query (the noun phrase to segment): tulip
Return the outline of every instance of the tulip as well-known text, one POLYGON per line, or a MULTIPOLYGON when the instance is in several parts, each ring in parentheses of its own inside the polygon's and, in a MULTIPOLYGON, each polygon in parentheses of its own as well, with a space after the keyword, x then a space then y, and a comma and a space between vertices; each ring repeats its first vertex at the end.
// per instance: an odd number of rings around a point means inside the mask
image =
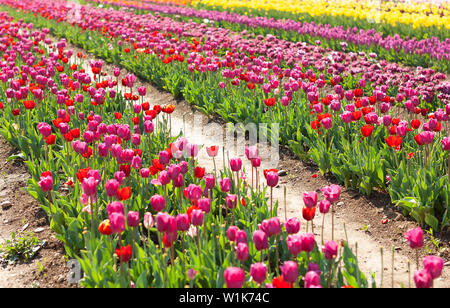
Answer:
POLYGON ((217 156, 219 148, 218 146, 209 146, 211 147, 206 147, 206 149, 208 156, 213 158, 217 156))
POLYGON ((265 232, 266 233, 268 237, 270 237, 274 235, 279 235, 277 234, 281 233, 281 226, 280 221, 277 217, 273 217, 265 220, 261 223, 261 230, 265 232))
POLYGON ((237 196, 232 194, 228 194, 226 197, 226 204, 229 209, 232 209, 236 207, 237 205, 237 196))
POLYGON ((192 225, 196 226, 200 226, 203 225, 203 221, 204 215, 202 210, 193 210, 191 216, 191 221, 192 225))
POLYGON ((320 274, 314 271, 308 271, 305 276, 304 278, 305 284, 305 288, 311 288, 320 287, 321 289, 321 283, 320 274))
POLYGON ((295 234, 299 232, 300 230, 300 225, 301 227, 300 221, 296 218, 291 218, 284 224, 285 226, 286 232, 289 234, 295 234))
POLYGON ((237 172, 241 170, 242 166, 242 160, 239 158, 234 158, 230 159, 230 165, 231 169, 233 172, 237 172))
POLYGON ((206 188, 209 189, 213 189, 215 186, 215 179, 214 175, 211 174, 204 176, 206 188))
POLYGON ((236 249, 236 256, 239 261, 244 262, 248 260, 249 255, 249 251, 248 247, 246 243, 238 243, 236 249))
POLYGON ((152 228, 154 224, 154 220, 152 214, 150 212, 146 212, 144 215, 143 223, 145 228, 148 229, 152 228))
POLYGON ((337 256, 337 254, 338 246, 336 242, 332 241, 326 241, 324 246, 322 248, 324 255, 327 260, 331 260, 337 256))
POLYGON ((258 251, 261 251, 268 248, 268 239, 267 235, 264 231, 260 230, 258 230, 254 232, 253 237, 253 241, 255 246, 258 251))
POLYGON ((187 188, 187 197, 192 201, 196 201, 200 199, 202 195, 202 190, 201 186, 193 184, 190 184, 187 188))
POLYGON ((130 245, 126 245, 128 246, 123 246, 121 247, 116 249, 115 252, 119 259, 121 263, 127 263, 132 257, 132 250, 130 245))
POLYGON ((110 223, 108 219, 102 221, 99 226, 98 229, 101 234, 106 235, 111 235, 112 233, 110 223))
POLYGON ((189 215, 187 214, 178 214, 176 218, 177 230, 180 231, 187 231, 189 228, 189 215))
POLYGON ((289 283, 294 283, 297 281, 298 275, 298 266, 296 262, 292 261, 287 261, 280 267, 282 274, 283 280, 289 283))
POLYGON ((405 234, 406 239, 408 240, 409 244, 412 249, 418 249, 422 248, 424 244, 423 231, 420 227, 417 227, 417 228, 410 230, 405 234))
POLYGON ((313 248, 314 249, 316 242, 315 244, 315 239, 314 234, 310 233, 305 233, 300 235, 301 237, 302 251, 304 251, 308 253, 312 252, 313 248))
POLYGON ((199 199, 197 203, 200 209, 207 214, 211 211, 211 202, 209 198, 201 198, 203 199, 199 199))
POLYGON ((311 208, 316 206, 317 202, 318 195, 317 192, 305 192, 307 193, 303 193, 303 201, 306 207, 311 208))
POLYGON ((127 217, 127 222, 128 226, 133 227, 135 227, 139 226, 139 212, 133 211, 129 211, 127 217))
POLYGON ((171 218, 170 220, 171 216, 167 213, 159 212, 156 217, 156 224, 158 232, 166 232, 170 228, 171 218))
MULTIPOLYGON (((326 200, 327 200, 332 204, 340 200, 341 187, 338 185, 333 185, 335 184, 328 186, 327 186, 320 190, 324 191, 323 192, 326 200)), ((332 240, 334 240, 334 207, 331 208, 332 214, 332 240)))
POLYGON ((227 288, 241 288, 244 283, 245 279, 245 273, 242 269, 235 267, 228 267, 224 272, 224 277, 226 284, 227 288))
POLYGON ((153 209, 157 212, 158 212, 162 211, 165 207, 165 200, 163 196, 159 195, 155 195, 151 197, 150 202, 153 209))
POLYGON ((39 182, 38 183, 39 186, 43 192, 50 192, 53 188, 53 184, 54 184, 52 176, 51 175, 49 176, 45 176, 41 177, 39 182))
POLYGON ((125 229, 125 217, 122 213, 116 212, 114 212, 109 215, 109 218, 111 226, 111 232, 115 234, 119 234, 123 232, 125 229))
POLYGON ((430 273, 425 269, 421 270, 414 273, 414 277, 413 277, 415 284, 417 288, 431 288, 433 284, 433 279, 430 273))
POLYGON ((258 283, 259 284, 261 284, 266 280, 267 276, 267 267, 264 263, 260 262, 261 263, 255 263, 250 266, 250 274, 254 281, 258 283))
POLYGON ((289 235, 286 241, 289 252, 295 257, 296 256, 302 251, 302 237, 299 235, 289 235))
POLYGON ((222 192, 229 192, 231 188, 231 180, 228 178, 224 178, 219 180, 219 185, 222 192))
POLYGON ((424 269, 428 271, 428 272, 431 276, 433 280, 438 278, 441 276, 444 264, 444 262, 441 258, 434 256, 427 256, 423 259, 423 263, 424 269))
POLYGON ((124 214, 124 208, 123 204, 119 201, 116 201, 109 204, 108 203, 107 209, 107 213, 109 217, 112 213, 120 213, 124 214))
POLYGON ((238 230, 239 232, 239 228, 235 226, 232 226, 228 228, 227 233, 227 237, 230 242, 234 242, 236 239, 236 234, 238 230))

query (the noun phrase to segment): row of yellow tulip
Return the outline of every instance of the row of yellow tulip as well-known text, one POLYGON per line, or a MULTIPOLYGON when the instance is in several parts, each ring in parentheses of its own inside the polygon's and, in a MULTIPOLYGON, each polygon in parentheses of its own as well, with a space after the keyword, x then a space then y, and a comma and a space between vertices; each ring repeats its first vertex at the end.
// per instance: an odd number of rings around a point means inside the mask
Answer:
POLYGON ((190 3, 194 6, 205 5, 211 7, 221 7, 231 11, 241 8, 247 8, 259 10, 272 10, 297 14, 301 14, 305 13, 314 16, 328 15, 331 16, 343 16, 355 19, 366 19, 385 23, 393 25, 400 24, 410 24, 413 28, 434 26, 443 29, 450 29, 450 2, 411 1, 397 2, 392 1, 370 0, 351 1, 347 0, 318 0, 314 1, 306 0, 194 0, 190 3))

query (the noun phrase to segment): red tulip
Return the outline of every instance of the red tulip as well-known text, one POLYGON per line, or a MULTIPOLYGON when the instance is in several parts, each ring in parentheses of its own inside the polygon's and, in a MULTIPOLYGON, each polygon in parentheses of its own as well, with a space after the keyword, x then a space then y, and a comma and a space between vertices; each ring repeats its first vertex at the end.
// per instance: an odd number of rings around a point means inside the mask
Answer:
POLYGON ((119 188, 117 192, 118 199, 122 201, 127 200, 130 198, 131 194, 131 188, 129 187, 125 187, 121 189, 119 188))
POLYGON ((389 138, 385 139, 386 143, 391 147, 398 151, 403 140, 403 138, 399 136, 390 136, 389 138))
POLYGON ((305 220, 310 221, 314 219, 316 210, 316 207, 309 208, 307 207, 303 207, 302 211, 302 215, 305 220))
POLYGON ((375 128, 371 125, 367 125, 367 124, 362 127, 361 126, 361 131, 362 135, 366 138, 371 136, 373 131, 373 128, 375 128))
POLYGON ((46 144, 51 145, 55 144, 56 139, 56 135, 52 135, 48 136, 45 140, 46 144))
POLYGON ((126 245, 128 246, 118 248, 115 250, 116 254, 121 262, 127 263, 131 258, 132 256, 132 252, 131 247, 130 245, 126 245))

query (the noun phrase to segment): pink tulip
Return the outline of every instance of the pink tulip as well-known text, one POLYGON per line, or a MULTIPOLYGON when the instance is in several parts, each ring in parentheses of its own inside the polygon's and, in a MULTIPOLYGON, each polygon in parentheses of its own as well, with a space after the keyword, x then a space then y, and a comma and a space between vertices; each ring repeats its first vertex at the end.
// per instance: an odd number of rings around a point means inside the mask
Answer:
POLYGON ((160 212, 156 215, 156 222, 157 230, 160 232, 166 232, 170 228, 171 218, 170 220, 171 216, 168 213, 160 212))
POLYGON ((239 261, 244 262, 248 260, 249 255, 249 251, 248 247, 246 243, 238 243, 236 249, 236 256, 239 261))
POLYGON ((332 241, 326 241, 324 246, 323 246, 322 250, 326 259, 329 260, 330 260, 336 257, 337 255, 338 246, 336 242, 332 241))
POLYGON ((314 192, 309 192, 303 193, 303 201, 306 207, 311 208, 315 207, 317 203, 317 200, 318 196, 317 192, 313 191, 314 192))
POLYGON ((330 129, 332 126, 332 122, 330 118, 326 117, 327 118, 322 119, 320 122, 324 129, 330 129))
POLYGON ((200 226, 203 225, 203 221, 204 215, 202 210, 193 210, 191 214, 191 221, 192 225, 196 226, 200 226))
POLYGON ((312 252, 316 244, 314 234, 310 233, 305 233, 300 235, 301 237, 302 251, 308 252, 308 253, 312 252))
POLYGON ((217 146, 213 146, 209 147, 206 147, 206 150, 209 157, 216 157, 218 155, 219 147, 217 146))
POLYGON ((296 218, 291 218, 284 224, 285 226, 286 232, 289 234, 295 234, 299 232, 300 230, 301 225, 299 220, 296 218))
POLYGON ((444 151, 450 151, 450 137, 446 137, 444 138, 443 138, 442 142, 441 140, 442 146, 444 151))
POLYGON ((198 200, 201 198, 202 194, 202 190, 201 186, 193 184, 190 184, 187 188, 187 195, 190 200, 198 200))
POLYGON ((294 256, 297 256, 302 250, 302 239, 300 235, 289 235, 286 241, 289 252, 294 256))
POLYGON ((414 273, 414 277, 413 277, 415 284, 417 288, 431 288, 433 283, 433 280, 431 274, 425 269, 421 270, 414 273))
POLYGON ((228 267, 224 272, 224 277, 226 284, 227 288, 241 288, 245 280, 245 273, 242 269, 235 267, 228 267))
POLYGON ((278 185, 279 177, 277 172, 271 171, 267 173, 266 177, 267 185, 270 187, 274 187, 278 185))
POLYGON ((117 212, 113 212, 109 217, 110 225, 112 233, 117 234, 118 234, 122 233, 125 229, 125 216, 121 213, 117 212))
POLYGON ((329 212, 330 206, 331 205, 329 201, 325 199, 319 202, 319 209, 320 213, 325 214, 329 212))
POLYGON ((263 250, 268 248, 268 240, 267 235, 264 231, 260 230, 258 230, 254 232, 253 237, 253 241, 255 246, 258 251, 263 250))
POLYGON ((308 271, 305 276, 304 278, 305 284, 305 288, 321 287, 321 283, 320 274, 314 271, 308 271))
POLYGON ((274 218, 267 219, 262 222, 261 225, 260 229, 266 233, 268 237, 281 233, 281 225, 280 220, 276 217, 272 217, 274 218))
POLYGON ((152 214, 150 212, 146 212, 144 215, 143 223, 145 228, 147 229, 152 228, 154 224, 154 220, 152 214))
POLYGON ((84 179, 82 183, 82 189, 85 194, 90 197, 96 196, 97 192, 97 187, 98 183, 96 179, 93 177, 89 177, 85 179, 84 179))
POLYGON ((209 198, 202 198, 197 201, 197 203, 200 209, 207 214, 211 211, 211 202, 209 198))
POLYGON ((236 235, 235 240, 237 244, 239 243, 243 243, 247 244, 247 235, 245 231, 246 230, 238 230, 237 232, 236 230, 236 235))
POLYGON ((258 283, 259 284, 261 284, 266 280, 267 276, 267 267, 264 263, 260 262, 262 263, 255 263, 250 266, 250 274, 254 281, 258 283))
POLYGON ((409 244, 412 249, 418 249, 423 247, 424 243, 423 230, 419 227, 408 231, 409 232, 405 234, 406 239, 408 240, 409 244))
POLYGON ((443 259, 440 258, 435 256, 426 256, 423 260, 424 269, 428 271, 432 278, 432 279, 436 279, 440 277, 443 269, 444 263, 443 259))
POLYGON ((128 226, 132 227, 136 227, 139 226, 139 212, 135 211, 129 211, 127 217, 127 222, 128 226))
POLYGON ((231 169, 233 172, 237 172, 237 171, 241 170, 242 166, 242 160, 239 158, 233 158, 231 159, 230 160, 230 165, 231 169))
POLYGON ((40 122, 37 127, 39 131, 44 138, 46 138, 51 135, 51 130, 52 130, 50 125, 44 122, 40 122))
POLYGON ((298 266, 296 262, 292 261, 287 261, 280 267, 282 274, 282 276, 284 281, 290 283, 295 283, 298 277, 298 266))
POLYGON ((219 180, 219 185, 222 192, 229 192, 231 188, 231 180, 228 178, 224 178, 219 180))
POLYGON ((338 185, 333 185, 335 184, 328 186, 327 186, 322 189, 323 192, 326 199, 327 200, 331 203, 333 203, 339 201, 340 197, 341 187, 338 185))
POLYGON ((237 205, 237 196, 233 194, 228 194, 226 197, 226 204, 229 209, 232 209, 236 207, 237 205))
POLYGON ((176 218, 177 228, 177 230, 181 231, 185 231, 189 230, 189 215, 187 214, 178 214, 176 218))
POLYGON ((159 212, 163 210, 165 206, 165 200, 163 196, 159 195, 153 195, 150 200, 151 205, 153 209, 157 212, 159 212))
POLYGON ((227 233, 227 237, 230 242, 234 242, 236 239, 236 234, 238 230, 239 232, 239 228, 236 226, 232 226, 228 228, 227 233))
POLYGON ((46 177, 41 177, 39 182, 38 183, 39 186, 43 192, 50 192, 53 188, 53 180, 52 176, 44 176, 46 177))
POLYGON ((205 185, 207 189, 211 189, 215 187, 215 179, 214 175, 210 174, 204 177, 205 181, 205 185))
POLYGON ((261 163, 261 158, 259 157, 257 157, 251 160, 252 166, 253 167, 255 168, 260 167, 261 163))
POLYGON ((109 216, 113 213, 124 213, 124 207, 122 203, 118 201, 116 201, 109 204, 108 203, 107 210, 108 216, 109 216))

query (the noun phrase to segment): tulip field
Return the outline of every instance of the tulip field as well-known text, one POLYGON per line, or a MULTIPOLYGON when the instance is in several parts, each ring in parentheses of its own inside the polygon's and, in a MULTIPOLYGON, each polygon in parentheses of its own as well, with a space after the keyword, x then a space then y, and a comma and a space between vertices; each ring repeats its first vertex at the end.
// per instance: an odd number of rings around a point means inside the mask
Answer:
POLYGON ((157 1, 87 0, 83 1, 47 0, 0 0, 0 134, 19 154, 31 176, 25 188, 46 213, 51 230, 64 247, 67 258, 78 261, 83 274, 78 286, 91 288, 374 288, 387 286, 380 277, 362 271, 358 256, 365 254, 334 234, 343 227, 335 223, 335 211, 345 188, 367 198, 382 194, 416 227, 401 236, 415 256, 404 287, 432 288, 445 270, 446 258, 423 252, 425 231, 443 235, 450 234, 450 5, 444 1, 317 1, 179 0, 157 1), (274 198, 274 192, 283 182, 277 166, 262 168, 260 148, 250 143, 245 146, 245 158, 226 155, 223 146, 198 144, 173 129, 174 103, 148 103, 149 88, 137 85, 140 78, 186 102, 204 114, 231 123, 267 125, 269 141, 288 150, 297 160, 313 164, 331 183, 303 193, 296 198, 302 217, 288 217, 280 199, 274 198), (213 168, 206 167, 197 157, 205 152, 213 168), (324 232, 324 223, 329 224, 332 232, 324 232), (321 228, 315 226, 314 218, 322 221, 321 228), (272 124, 280 126, 276 137, 272 124), (105 69, 106 64, 114 66, 112 72, 105 69))

